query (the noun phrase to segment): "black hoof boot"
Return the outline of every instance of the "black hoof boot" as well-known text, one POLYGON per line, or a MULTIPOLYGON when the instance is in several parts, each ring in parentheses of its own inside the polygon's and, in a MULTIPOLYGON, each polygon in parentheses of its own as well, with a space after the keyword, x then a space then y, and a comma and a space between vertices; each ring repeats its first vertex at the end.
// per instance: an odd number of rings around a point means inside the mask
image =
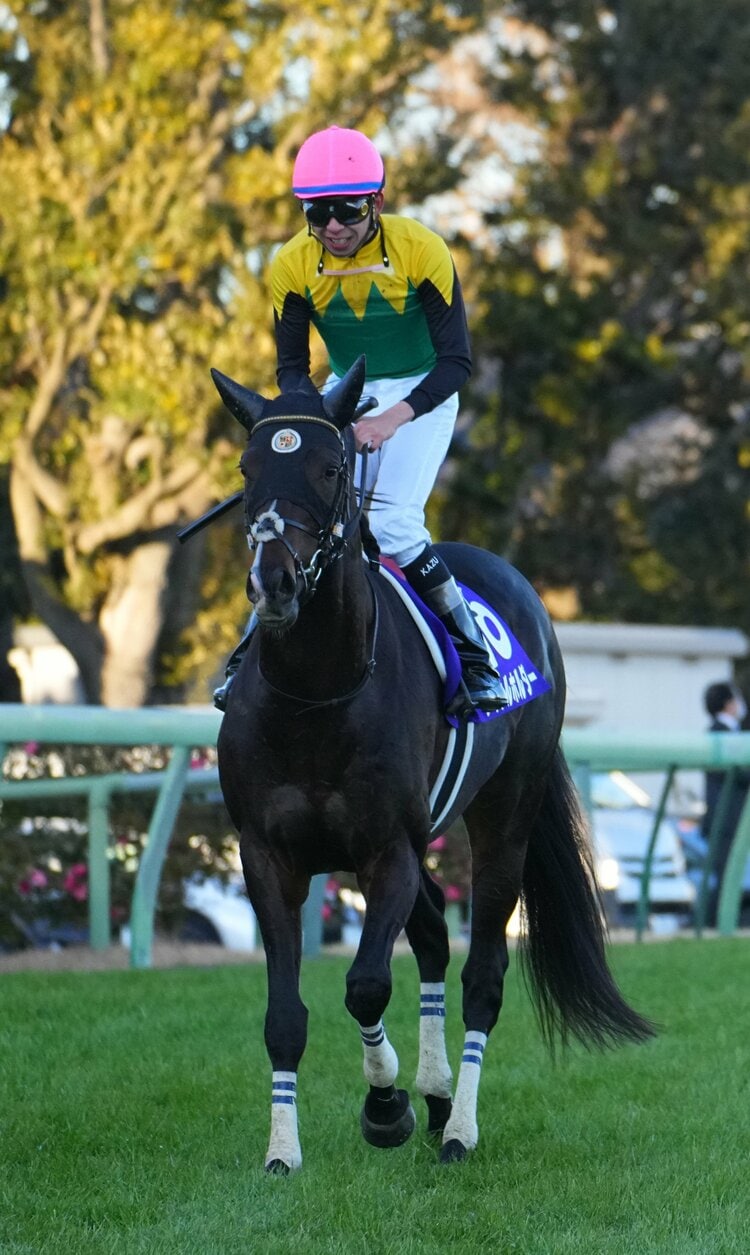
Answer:
POLYGON ((388 1097, 378 1097, 378 1090, 373 1087, 365 1102, 360 1118, 361 1127, 364 1138, 369 1144, 379 1148, 389 1148, 401 1145, 407 1141, 416 1128, 416 1118, 406 1090, 391 1091, 388 1097))
POLYGON ((428 1124, 427 1131, 429 1135, 438 1135, 443 1133, 452 1111, 452 1102, 450 1098, 439 1097, 432 1095, 425 1095, 425 1100, 428 1110, 428 1124))
POLYGON ((280 1159, 274 1159, 265 1164, 265 1172, 271 1175, 286 1176, 290 1174, 290 1167, 280 1159))
POLYGON ((457 1162, 464 1160, 467 1155, 467 1149, 458 1139, 451 1139, 445 1143, 442 1147, 440 1155, 440 1163, 445 1164, 457 1162))

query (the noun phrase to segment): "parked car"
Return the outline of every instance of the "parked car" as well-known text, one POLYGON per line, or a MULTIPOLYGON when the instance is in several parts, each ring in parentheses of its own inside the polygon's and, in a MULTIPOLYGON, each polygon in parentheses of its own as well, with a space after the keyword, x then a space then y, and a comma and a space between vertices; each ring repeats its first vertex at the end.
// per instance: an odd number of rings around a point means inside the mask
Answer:
MULTIPOLYGON (((687 874, 696 888, 696 894, 700 893, 703 877, 704 866, 708 852, 708 842, 704 839, 700 824, 690 824, 680 828, 680 838, 687 867, 687 874)), ((739 925, 744 928, 750 927, 750 857, 749 855, 744 868, 740 906, 739 925)))
MULTIPOLYGON (((593 774, 591 779, 592 829, 595 868, 608 920, 613 926, 632 926, 636 922, 646 858, 655 820, 656 808, 653 799, 634 779, 619 771, 593 774)), ((697 888, 689 876, 680 836, 679 818, 667 813, 660 823, 653 852, 648 894, 648 924, 653 930, 670 931, 692 922, 697 888)))
POLYGON ((200 879, 195 877, 185 883, 184 901, 187 911, 179 933, 180 940, 188 942, 203 942, 219 944, 234 950, 251 951, 256 948, 256 920, 241 877, 237 875, 224 884, 219 878, 211 877, 200 879))
MULTIPOLYGON (((243 878, 239 874, 226 884, 217 879, 193 880, 185 884, 185 900, 188 913, 180 933, 180 939, 185 941, 218 943, 234 949, 251 950, 261 943, 257 934, 255 916, 247 898, 243 878)), ((364 899, 360 893, 340 885, 332 876, 326 884, 322 908, 321 937, 323 944, 340 943, 357 945, 361 936, 365 906, 364 899)))

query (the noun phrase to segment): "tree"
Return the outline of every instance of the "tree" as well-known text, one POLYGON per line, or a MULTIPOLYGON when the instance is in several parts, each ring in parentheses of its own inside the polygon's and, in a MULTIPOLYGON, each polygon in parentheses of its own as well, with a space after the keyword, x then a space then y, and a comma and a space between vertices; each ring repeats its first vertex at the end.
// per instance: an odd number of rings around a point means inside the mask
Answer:
POLYGON ((20 700, 21 689, 19 677, 8 656, 13 643, 13 631, 14 619, 26 609, 24 602, 24 589, 10 511, 8 478, 5 468, 0 468, 0 553, 4 554, 0 568, 0 701, 15 702, 20 700))
POLYGON ((641 0, 606 7, 588 0, 520 0, 508 8, 516 23, 486 73, 486 88, 496 102, 528 119, 528 140, 510 193, 486 219, 494 245, 484 261, 475 334, 481 388, 475 395, 477 419, 446 494, 441 523, 506 552, 545 590, 567 585, 575 591, 579 611, 591 617, 743 624, 750 615, 748 508, 750 369, 748 353, 750 178, 750 16, 741 0, 714 6, 683 0, 660 6, 641 0), (654 481, 653 455, 669 473, 654 481))
POLYGON ((23 571, 34 611, 74 655, 89 699, 128 707, 148 700, 158 650, 176 647, 163 628, 191 623, 200 599, 201 541, 178 553, 176 528, 236 486, 237 434, 214 398, 208 371, 211 364, 241 376, 258 389, 273 387, 273 345, 265 271, 270 249, 293 229, 288 180, 293 152, 308 132, 333 120, 375 131, 412 74, 480 13, 480 6, 410 3, 249 5, 242 1, 92 0, 86 5, 8 0, 0 29, 0 70, 6 77, 7 125, 0 139, 4 191, 0 240, 0 370, 3 410, 0 458, 12 461, 11 500, 23 571))

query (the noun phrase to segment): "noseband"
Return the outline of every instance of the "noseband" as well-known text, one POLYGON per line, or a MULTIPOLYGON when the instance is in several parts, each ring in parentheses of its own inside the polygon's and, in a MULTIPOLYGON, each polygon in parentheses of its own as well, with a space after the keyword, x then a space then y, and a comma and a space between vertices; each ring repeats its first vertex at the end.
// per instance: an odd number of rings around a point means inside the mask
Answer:
POLYGON ((368 450, 363 448, 357 507, 351 516, 347 517, 351 491, 352 475, 342 434, 335 425, 322 418, 294 416, 271 416, 256 422, 253 428, 253 434, 262 427, 272 423, 317 424, 335 433, 341 445, 342 458, 338 471, 338 483, 335 498, 327 518, 317 530, 297 520, 282 516, 274 509, 276 502, 251 521, 246 513, 246 530, 249 549, 256 554, 253 566, 253 572, 260 558, 259 546, 266 542, 279 541, 285 548, 293 560, 299 605, 303 605, 312 597, 323 572, 342 555, 350 538, 359 527, 364 505, 368 450), (287 527, 315 537, 319 545, 306 566, 286 534, 287 527))

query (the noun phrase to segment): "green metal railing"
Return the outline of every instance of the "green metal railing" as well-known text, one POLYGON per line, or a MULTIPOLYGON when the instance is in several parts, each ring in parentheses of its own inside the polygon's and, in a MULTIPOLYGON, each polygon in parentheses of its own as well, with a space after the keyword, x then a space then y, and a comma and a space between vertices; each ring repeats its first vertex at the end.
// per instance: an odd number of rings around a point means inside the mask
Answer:
POLYGON ((96 707, 6 705, 0 706, 0 752, 9 743, 112 745, 157 745, 172 748, 169 763, 163 771, 139 773, 110 773, 97 776, 34 780, 0 780, 0 798, 37 800, 44 797, 81 796, 87 798, 88 824, 89 916, 90 944, 99 950, 111 943, 108 847, 110 803, 116 793, 153 792, 156 800, 136 878, 130 918, 131 939, 130 960, 132 967, 143 968, 151 966, 155 909, 162 867, 184 792, 217 788, 217 769, 189 770, 190 749, 215 744, 220 721, 218 712, 181 709, 114 710, 96 707))
MULTIPOLYGON (((190 750, 215 744, 221 718, 217 711, 185 708, 115 710, 98 707, 4 705, 0 705, 0 762, 9 743, 116 745, 156 745, 172 748, 169 763, 163 771, 138 773, 110 773, 97 776, 19 781, 0 779, 0 799, 34 800, 46 797, 79 796, 87 798, 89 889, 89 928, 91 948, 104 949, 111 943, 108 845, 110 806, 114 794, 153 792, 156 799, 136 877, 130 916, 130 963, 133 968, 150 968, 152 961, 155 910, 163 866, 178 811, 185 793, 215 792, 218 786, 218 769, 189 769, 190 750)), ((303 912, 303 946, 306 956, 316 956, 321 949, 323 896, 327 876, 314 876, 303 912)))
POLYGON ((95 776, 29 780, 0 780, 0 800, 36 802, 44 798, 83 797, 87 800, 89 938, 93 949, 103 949, 111 945, 110 908, 110 884, 108 851, 111 801, 116 794, 155 793, 158 799, 149 827, 149 834, 136 881, 132 909, 131 927, 135 940, 133 966, 149 966, 150 947, 153 936, 153 917, 161 872, 158 852, 165 854, 183 794, 191 792, 216 791, 218 787, 218 770, 214 768, 187 770, 189 750, 178 746, 173 752, 169 765, 162 771, 138 773, 109 773, 95 776))
MULTIPOLYGON (((645 854, 636 919, 636 934, 640 940, 647 925, 650 880, 658 832, 665 813, 677 769, 726 771, 727 775, 708 839, 708 854, 703 870, 695 911, 695 931, 699 936, 704 926, 709 882, 734 772, 739 768, 750 766, 750 733, 706 733, 678 738, 646 733, 637 737, 572 730, 563 735, 564 750, 584 801, 590 811, 589 773, 597 771, 665 772, 665 779, 655 812, 653 825, 645 854)), ((730 935, 738 928, 744 872, 750 850, 750 791, 739 819, 722 881, 717 917, 717 930, 722 935, 730 935)))
MULTIPOLYGON (((87 797, 90 937, 93 948, 103 948, 110 943, 108 840, 111 798, 120 792, 154 792, 155 804, 138 870, 131 909, 131 966, 143 969, 151 965, 155 908, 164 859, 184 793, 217 789, 217 769, 189 769, 190 749, 214 745, 220 724, 219 712, 185 708, 114 710, 98 707, 30 706, 0 704, 0 758, 4 757, 4 745, 35 741, 43 744, 158 745, 172 749, 164 771, 39 780, 0 780, 0 798, 31 799, 74 795, 87 797)), ((638 936, 646 926, 649 883, 656 839, 677 768, 724 770, 750 765, 750 733, 706 734, 677 738, 645 734, 637 737, 572 730, 564 734, 563 745, 583 798, 590 805, 589 773, 614 769, 666 773, 645 858, 637 920, 638 936)), ((727 936, 737 928, 744 868, 750 849, 750 797, 742 812, 724 875, 718 913, 718 931, 727 936)), ((320 947, 323 877, 314 878, 304 917, 305 954, 316 954, 320 947)), ((699 895, 696 928, 702 927, 709 865, 699 895)))

